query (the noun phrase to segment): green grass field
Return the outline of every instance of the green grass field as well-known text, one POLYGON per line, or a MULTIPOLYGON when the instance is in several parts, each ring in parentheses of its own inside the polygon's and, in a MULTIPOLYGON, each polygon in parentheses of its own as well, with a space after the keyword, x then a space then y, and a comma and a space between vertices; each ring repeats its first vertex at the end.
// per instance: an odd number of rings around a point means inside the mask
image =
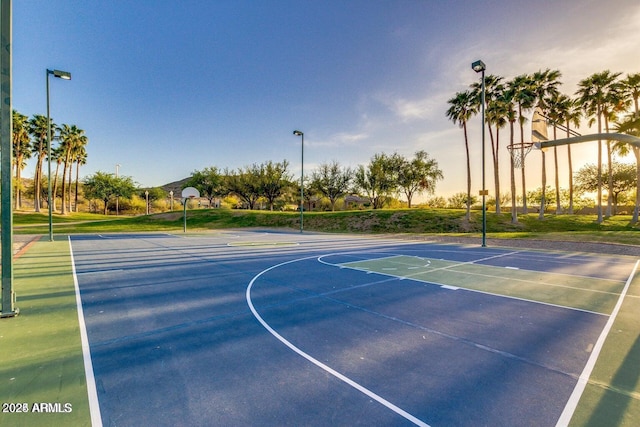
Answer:
MULTIPOLYGON (((331 212, 305 212, 304 217, 304 230, 340 233, 388 233, 443 234, 461 236, 480 236, 482 228, 481 212, 473 211, 471 221, 465 221, 465 210, 439 209, 387 209, 331 212)), ((547 215, 544 220, 538 220, 538 214, 519 215, 518 224, 512 224, 510 214, 487 213, 487 237, 506 239, 514 238, 616 243, 635 245, 640 244, 640 225, 631 223, 631 216, 614 216, 598 224, 595 215, 547 215)), ((183 212, 176 211, 146 216, 129 217, 86 214, 53 215, 54 232, 59 234, 82 233, 183 231, 183 212)), ((200 209, 187 211, 187 226, 189 231, 232 228, 258 227, 299 229, 300 214, 295 212, 281 212, 215 209, 200 209)), ((14 232, 24 234, 48 234, 48 214, 16 213, 14 217, 14 232)))

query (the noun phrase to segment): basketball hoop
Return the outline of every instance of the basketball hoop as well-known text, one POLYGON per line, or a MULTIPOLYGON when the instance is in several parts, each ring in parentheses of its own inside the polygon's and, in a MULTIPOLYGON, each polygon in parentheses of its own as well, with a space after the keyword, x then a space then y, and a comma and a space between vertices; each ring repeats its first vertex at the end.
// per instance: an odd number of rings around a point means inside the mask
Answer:
POLYGON ((532 149, 534 144, 531 142, 525 142, 521 143, 516 143, 508 145, 507 147, 513 160, 514 167, 519 169, 523 168, 526 156, 532 149))

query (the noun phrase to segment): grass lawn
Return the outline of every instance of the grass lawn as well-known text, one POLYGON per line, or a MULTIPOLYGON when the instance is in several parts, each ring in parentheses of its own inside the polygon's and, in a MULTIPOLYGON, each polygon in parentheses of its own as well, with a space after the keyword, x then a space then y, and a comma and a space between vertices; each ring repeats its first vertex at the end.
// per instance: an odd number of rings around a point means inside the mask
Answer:
MULTIPOLYGON (((331 212, 304 212, 304 230, 343 233, 391 233, 442 234, 477 237, 481 235, 482 227, 481 211, 472 211, 471 221, 465 221, 465 210, 443 209, 383 209, 331 212)), ((510 214, 497 215, 489 212, 487 216, 487 237, 506 239, 514 238, 616 243, 635 245, 640 244, 640 225, 631 223, 631 216, 625 215, 611 217, 598 224, 595 215, 548 215, 541 221, 537 214, 519 215, 517 224, 512 223, 510 214)), ((54 232, 58 234, 124 232, 182 231, 184 222, 182 210, 145 216, 129 217, 79 213, 53 216, 54 232)), ((189 231, 198 230, 253 227, 300 229, 300 214, 296 212, 281 212, 215 209, 187 210, 187 227, 189 231)), ((15 233, 28 234, 48 234, 48 215, 44 213, 18 213, 14 214, 15 233)))

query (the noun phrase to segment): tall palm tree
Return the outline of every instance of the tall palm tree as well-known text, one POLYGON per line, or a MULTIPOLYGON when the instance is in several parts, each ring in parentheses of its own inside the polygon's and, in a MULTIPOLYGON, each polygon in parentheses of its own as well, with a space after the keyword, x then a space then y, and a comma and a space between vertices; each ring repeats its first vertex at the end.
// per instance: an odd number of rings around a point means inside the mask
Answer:
POLYGON ((63 163, 62 191, 62 203, 61 214, 67 214, 67 196, 66 186, 67 169, 71 175, 71 168, 73 163, 72 154, 80 147, 85 146, 88 140, 84 134, 84 130, 80 129, 75 125, 70 125, 65 124, 61 126, 60 134, 61 146, 63 153, 62 161, 63 163))
MULTIPOLYGON (((602 133, 602 122, 605 109, 604 107, 608 100, 608 94, 610 86, 615 83, 621 73, 612 73, 608 70, 598 73, 596 73, 582 80, 578 84, 579 89, 575 92, 587 117, 591 117, 589 125, 593 124, 593 119, 597 120, 598 129, 598 133, 602 133)), ((598 154, 597 173, 598 177, 597 192, 597 208, 598 216, 597 223, 603 222, 602 201, 602 141, 598 140, 598 154)))
MULTIPOLYGON (((533 91, 533 81, 531 75, 523 74, 516 77, 507 84, 508 88, 514 91, 514 100, 517 104, 517 110, 520 135, 520 143, 531 142, 525 141, 524 132, 524 125, 527 121, 526 114, 535 106, 535 94, 533 91)), ((521 169, 522 201, 524 214, 528 213, 526 190, 525 167, 525 162, 523 161, 521 169)), ((521 149, 524 151, 524 144, 521 149)), ((524 153, 520 154, 524 157, 524 153)))
MULTIPOLYGON (((514 136, 515 134, 514 129, 515 123, 518 118, 516 107, 517 102, 515 98, 516 90, 512 87, 508 86, 503 92, 502 96, 499 101, 504 106, 504 118, 508 121, 510 134, 509 137, 510 145, 514 145, 514 136)), ((511 196, 511 211, 512 223, 518 223, 517 214, 517 200, 515 176, 515 167, 514 156, 510 154, 510 176, 511 190, 510 188, 511 196)), ((523 161, 522 168, 524 165, 523 161)))
MULTIPOLYGON (((504 90, 503 77, 492 75, 485 76, 485 120, 488 127, 489 135, 491 143, 494 172, 494 184, 496 193, 495 197, 496 205, 496 213, 501 213, 500 202, 499 161, 499 128, 506 124, 502 107, 493 105, 504 90), (494 136, 492 125, 496 125, 496 136, 494 136)), ((471 86, 476 99, 475 103, 479 108, 481 101, 481 97, 482 83, 475 82, 471 86)))
MULTIPOLYGON (((629 102, 633 105, 633 112, 624 121, 617 124, 616 131, 623 132, 640 137, 640 110, 639 106, 640 90, 640 73, 628 75, 621 83, 624 95, 629 102)), ((636 224, 639 220, 640 208, 640 147, 633 145, 621 144, 617 143, 616 148, 624 155, 629 148, 633 151, 636 161, 636 192, 635 205, 632 222, 636 224)))
POLYGON ((510 106, 510 102, 504 92, 504 86, 498 88, 494 88, 494 92, 491 103, 487 109, 486 114, 489 127, 495 125, 495 138, 492 138, 492 152, 494 176, 494 182, 496 198, 496 213, 500 215, 501 211, 500 194, 501 196, 499 174, 499 143, 500 129, 504 127, 508 122, 507 118, 510 106))
MULTIPOLYGON (((553 128, 553 136, 554 140, 557 139, 557 131, 560 126, 564 127, 564 122, 571 104, 571 99, 564 94, 556 93, 549 98, 547 102, 548 112, 548 117, 553 128)), ((558 151, 556 146, 553 147, 554 153, 555 185, 556 195, 556 214, 562 213, 560 198, 559 173, 558 151)), ((570 160, 570 164, 569 168, 572 168, 570 160)))
POLYGON ((455 96, 448 100, 449 108, 446 112, 447 117, 461 128, 463 129, 466 155, 467 183, 466 216, 466 220, 470 221, 471 187, 471 178, 470 159, 469 144, 467 130, 467 123, 471 116, 477 113, 477 107, 474 103, 474 95, 468 90, 463 92, 457 92, 455 96))
POLYGON ((30 139, 28 131, 28 117, 15 110, 12 111, 13 131, 12 139, 13 151, 13 163, 16 169, 15 172, 16 182, 15 205, 19 210, 22 206, 21 193, 22 187, 21 172, 26 165, 26 160, 30 158, 31 154, 31 150, 30 139))
MULTIPOLYGON (((33 139, 32 150, 37 159, 34 177, 34 210, 39 213, 42 206, 41 200, 42 190, 42 167, 44 159, 47 155, 48 150, 47 117, 42 115, 35 115, 29 120, 28 127, 29 132, 33 139)), ((56 127, 51 120, 51 129, 55 131, 56 127)))
MULTIPOLYGON (((576 99, 568 98, 560 104, 561 117, 563 118, 567 138, 572 136, 572 132, 571 127, 579 127, 582 115, 582 111, 579 104, 576 99)), ((573 169, 572 159, 571 144, 567 144, 567 148, 569 183, 569 204, 568 213, 573 215, 574 192, 573 169)), ((576 135, 575 131, 573 135, 576 135)))
POLYGON ((640 117, 639 99, 640 97, 640 73, 627 75, 625 79, 621 81, 623 91, 626 97, 632 101, 634 108, 634 118, 637 119, 640 117))

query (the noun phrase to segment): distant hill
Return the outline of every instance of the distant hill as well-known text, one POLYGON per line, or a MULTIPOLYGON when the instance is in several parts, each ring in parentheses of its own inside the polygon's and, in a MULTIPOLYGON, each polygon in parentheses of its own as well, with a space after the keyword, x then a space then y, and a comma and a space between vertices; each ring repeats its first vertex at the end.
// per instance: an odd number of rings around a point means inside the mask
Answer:
POLYGON ((161 186, 160 188, 161 188, 168 193, 171 191, 175 192, 174 193, 174 197, 176 195, 180 195, 183 187, 184 187, 186 183, 191 177, 188 177, 181 180, 172 182, 161 186))

